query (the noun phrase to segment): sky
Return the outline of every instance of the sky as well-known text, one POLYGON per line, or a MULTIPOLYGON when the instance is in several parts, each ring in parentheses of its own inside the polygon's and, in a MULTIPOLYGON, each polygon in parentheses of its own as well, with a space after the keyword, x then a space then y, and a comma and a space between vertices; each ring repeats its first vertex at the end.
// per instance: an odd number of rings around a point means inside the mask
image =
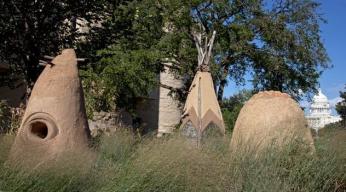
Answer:
MULTIPOLYGON (((340 100, 339 93, 345 87, 346 81, 346 0, 318 0, 321 4, 319 11, 327 21, 327 23, 321 23, 321 37, 331 61, 330 65, 333 65, 333 68, 325 70, 319 80, 320 86, 324 94, 329 98, 330 104, 334 107, 336 103, 340 100)), ((244 86, 237 86, 233 83, 231 81, 225 89, 224 97, 228 97, 232 95, 242 89, 247 88, 251 88, 252 86, 249 82, 244 86)), ((308 107, 309 105, 308 101, 305 100, 300 103, 304 107, 308 107)))

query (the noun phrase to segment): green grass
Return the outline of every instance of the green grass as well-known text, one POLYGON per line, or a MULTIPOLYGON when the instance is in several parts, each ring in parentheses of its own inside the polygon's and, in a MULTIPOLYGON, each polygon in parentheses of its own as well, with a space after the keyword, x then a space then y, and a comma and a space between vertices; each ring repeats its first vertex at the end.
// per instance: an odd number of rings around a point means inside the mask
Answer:
POLYGON ((335 123, 337 124, 332 124, 327 126, 325 129, 321 129, 319 132, 319 136, 316 140, 316 145, 323 150, 327 150, 334 153, 336 158, 344 164, 345 171, 346 173, 346 126, 344 126, 340 123, 335 123))
MULTIPOLYGON (((339 147, 334 138, 341 142, 345 142, 346 130, 334 129, 320 135, 316 143, 316 153, 312 154, 306 146, 297 141, 285 146, 282 150, 272 147, 256 155, 252 150, 244 150, 239 153, 234 153, 229 150, 229 137, 225 138, 220 141, 211 140, 197 149, 184 139, 177 136, 159 139, 153 137, 141 138, 134 137, 129 133, 119 133, 115 136, 101 138, 97 144, 98 158, 89 166, 93 167, 82 171, 76 171, 76 167, 72 170, 65 166, 58 165, 49 170, 26 172, 16 170, 3 165, 14 136, 3 136, 0 140, 0 191, 64 191, 68 192, 75 191, 117 191, 121 192, 128 191, 197 191, 276 191, 346 191, 346 184, 345 143, 339 147), (333 150, 336 146, 339 150, 333 150)), ((81 160, 81 164, 86 161, 81 160)))

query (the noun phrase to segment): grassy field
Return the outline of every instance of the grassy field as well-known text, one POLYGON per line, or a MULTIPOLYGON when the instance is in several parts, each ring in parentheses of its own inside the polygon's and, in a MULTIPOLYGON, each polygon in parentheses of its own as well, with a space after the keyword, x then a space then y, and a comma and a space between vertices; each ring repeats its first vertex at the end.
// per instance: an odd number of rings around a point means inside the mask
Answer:
MULTIPOLYGON (((236 154, 229 150, 229 136, 221 141, 212 141, 205 143, 203 147, 196 149, 183 138, 175 137, 157 139, 153 137, 135 138, 129 133, 120 133, 116 136, 101 138, 96 146, 98 153, 98 159, 88 167, 92 167, 82 171, 76 171, 63 163, 49 170, 29 172, 19 171, 4 165, 8 151, 13 140, 13 136, 9 135, 0 137, 0 191, 30 191, 34 192, 45 191, 88 191, 92 192, 99 191, 117 191, 121 192, 128 191, 194 191, 198 192, 203 191, 307 191, 346 191, 346 129, 336 128, 329 128, 320 132, 320 136, 316 140, 316 153, 312 155, 307 147, 298 142, 293 142, 282 150, 273 147, 255 156, 253 151, 245 150, 236 154)), ((80 164, 87 162, 81 159, 80 164)))
POLYGON ((344 163, 344 167, 346 167, 346 127, 342 126, 341 125, 337 123, 338 124, 332 124, 326 127, 326 128, 319 131, 319 135, 316 139, 315 138, 317 147, 323 148, 320 150, 328 150, 335 153, 335 157, 342 161, 344 163))

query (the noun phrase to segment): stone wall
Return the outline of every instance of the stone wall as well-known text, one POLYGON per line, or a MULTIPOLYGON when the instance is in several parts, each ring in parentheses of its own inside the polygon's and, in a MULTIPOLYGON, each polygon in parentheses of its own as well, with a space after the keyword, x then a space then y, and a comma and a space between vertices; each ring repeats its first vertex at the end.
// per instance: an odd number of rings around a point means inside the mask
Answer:
POLYGON ((124 127, 131 127, 132 125, 132 119, 130 114, 125 111, 121 110, 123 111, 115 112, 102 112, 104 111, 98 112, 94 112, 93 117, 93 119, 88 119, 89 126, 90 132, 91 130, 91 135, 94 137, 98 136, 103 133, 109 135, 113 134, 116 132, 117 128, 124 127))

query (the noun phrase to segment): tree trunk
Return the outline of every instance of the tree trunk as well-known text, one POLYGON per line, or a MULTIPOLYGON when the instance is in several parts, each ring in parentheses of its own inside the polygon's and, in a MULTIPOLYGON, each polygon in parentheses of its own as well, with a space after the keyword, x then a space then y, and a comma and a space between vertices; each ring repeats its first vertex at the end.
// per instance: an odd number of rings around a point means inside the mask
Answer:
POLYGON ((223 96, 224 88, 226 84, 226 80, 221 80, 218 91, 217 96, 217 98, 220 104, 222 102, 223 96))
POLYGON ((223 73, 221 78, 219 87, 217 95, 218 102, 221 103, 223 99, 223 97, 224 89, 227 83, 227 79, 228 73, 229 71, 228 66, 223 66, 224 70, 223 68, 223 73))

